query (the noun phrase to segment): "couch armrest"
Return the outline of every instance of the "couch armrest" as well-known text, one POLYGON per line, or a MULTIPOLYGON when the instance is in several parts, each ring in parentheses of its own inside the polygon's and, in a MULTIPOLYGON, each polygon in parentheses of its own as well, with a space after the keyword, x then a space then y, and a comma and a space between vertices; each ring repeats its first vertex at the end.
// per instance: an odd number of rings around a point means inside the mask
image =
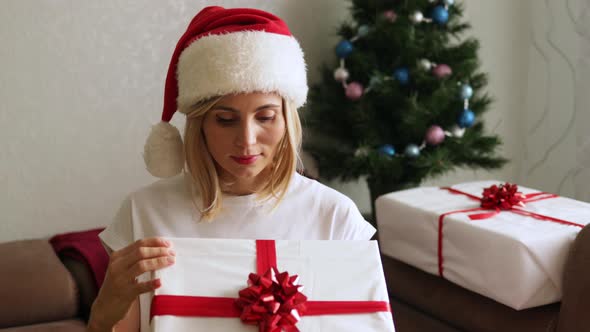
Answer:
POLYGON ((588 313, 590 310, 590 223, 578 234, 571 248, 564 267, 563 286, 563 294, 557 332, 590 332, 590 324, 588 324, 588 313))
POLYGON ((78 311, 77 287, 70 274, 60 261, 49 243, 45 240, 35 239, 0 243, 0 272, 0 329, 13 326, 28 325, 51 321, 57 321, 75 317, 78 311))
POLYGON ((95 285, 92 273, 87 265, 75 259, 63 255, 59 258, 72 276, 77 286, 78 291, 79 311, 79 317, 86 321, 88 320, 91 307, 97 295, 98 291, 95 285))

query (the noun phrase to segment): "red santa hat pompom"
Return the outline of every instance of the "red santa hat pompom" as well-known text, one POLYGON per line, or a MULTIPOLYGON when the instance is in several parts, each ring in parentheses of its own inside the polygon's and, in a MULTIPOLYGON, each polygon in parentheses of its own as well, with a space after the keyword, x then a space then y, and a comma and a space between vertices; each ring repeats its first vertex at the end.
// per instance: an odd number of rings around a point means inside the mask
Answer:
POLYGON ((299 107, 305 103, 308 90, 306 75, 306 66, 302 49, 297 41, 291 34, 285 22, 275 15, 257 9, 241 8, 226 9, 218 6, 205 7, 194 17, 177 44, 170 63, 165 84, 164 103, 161 122, 153 127, 145 145, 144 158, 148 171, 156 177, 170 177, 180 173, 184 166, 184 155, 182 139, 178 129, 169 123, 176 111, 186 112, 199 101, 213 97, 234 93, 263 92, 276 92, 299 107))

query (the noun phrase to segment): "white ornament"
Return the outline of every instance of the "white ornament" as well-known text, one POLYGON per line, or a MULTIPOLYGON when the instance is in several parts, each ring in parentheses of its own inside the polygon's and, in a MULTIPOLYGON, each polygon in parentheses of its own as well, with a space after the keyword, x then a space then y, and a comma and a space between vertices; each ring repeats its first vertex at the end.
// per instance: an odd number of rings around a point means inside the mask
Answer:
POLYGON ((420 68, 421 68, 426 71, 430 71, 432 68, 432 63, 427 59, 420 59, 418 63, 420 68))
POLYGON ((453 125, 451 128, 451 132, 454 137, 456 137, 460 138, 464 135, 465 129, 466 128, 462 128, 457 125, 453 125))
POLYGON ((368 156, 369 152, 369 149, 366 147, 361 147, 357 149, 354 154, 356 158, 357 157, 364 157, 368 156))
POLYGON ((444 0, 443 2, 446 4, 444 5, 451 6, 454 4, 454 0, 444 0))
POLYGON ((337 69, 336 69, 334 73, 334 76, 335 80, 341 82, 345 82, 349 77, 349 73, 345 68, 341 67, 337 69))
POLYGON ((423 16, 422 12, 418 11, 416 11, 410 16, 410 20, 414 23, 420 23, 424 20, 424 16, 423 16))

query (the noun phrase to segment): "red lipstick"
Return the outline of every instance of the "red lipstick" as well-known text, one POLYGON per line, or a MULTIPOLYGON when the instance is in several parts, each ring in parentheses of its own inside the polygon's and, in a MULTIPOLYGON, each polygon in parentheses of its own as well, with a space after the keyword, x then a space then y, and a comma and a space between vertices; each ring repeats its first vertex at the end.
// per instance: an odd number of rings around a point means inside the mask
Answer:
POLYGON ((247 156, 240 156, 238 157, 234 156, 230 157, 240 164, 247 165, 254 163, 257 159, 258 159, 259 155, 251 155, 247 156))

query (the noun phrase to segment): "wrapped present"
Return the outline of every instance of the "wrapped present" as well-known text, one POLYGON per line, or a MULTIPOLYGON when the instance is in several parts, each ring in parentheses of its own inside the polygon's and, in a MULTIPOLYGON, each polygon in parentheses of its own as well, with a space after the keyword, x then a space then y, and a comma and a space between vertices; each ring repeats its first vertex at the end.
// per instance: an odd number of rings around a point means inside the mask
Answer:
POLYGON ((561 299, 562 277, 563 268, 569 248, 578 232, 590 221, 590 204, 527 188, 507 184, 501 185, 496 181, 480 181, 460 184, 445 188, 433 187, 422 187, 390 193, 376 199, 376 212, 382 253, 432 274, 438 275, 465 288, 490 298, 518 310, 556 302, 561 299))
POLYGON ((285 241, 169 238, 176 252, 175 265, 153 272, 152 278, 161 278, 162 286, 153 292, 150 309, 151 331, 258 331, 262 332, 331 331, 394 331, 394 327, 379 252, 376 241, 285 241))

